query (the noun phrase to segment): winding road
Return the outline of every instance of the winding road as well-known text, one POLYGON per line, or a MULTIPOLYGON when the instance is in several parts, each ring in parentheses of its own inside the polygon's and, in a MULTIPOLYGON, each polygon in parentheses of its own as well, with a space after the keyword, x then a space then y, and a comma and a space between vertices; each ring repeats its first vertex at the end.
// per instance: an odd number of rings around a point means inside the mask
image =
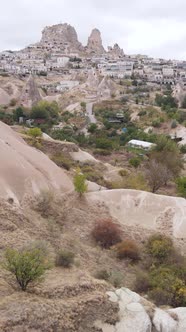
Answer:
POLYGON ((86 106, 86 112, 89 119, 90 123, 97 123, 97 121, 93 113, 93 103, 87 103, 86 106))

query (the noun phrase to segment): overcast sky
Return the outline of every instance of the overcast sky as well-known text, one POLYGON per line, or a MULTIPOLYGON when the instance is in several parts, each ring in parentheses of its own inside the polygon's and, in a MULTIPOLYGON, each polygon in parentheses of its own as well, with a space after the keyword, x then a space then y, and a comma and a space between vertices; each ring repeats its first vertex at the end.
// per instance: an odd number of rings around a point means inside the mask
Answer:
POLYGON ((91 30, 95 27, 99 28, 102 34, 103 43, 105 47, 116 42, 124 49, 125 53, 130 54, 138 53, 151 55, 155 57, 159 57, 181 59, 186 59, 186 0, 82 0, 0 0, 1 5, 0 18, 0 51, 7 49, 19 49, 24 47, 31 43, 39 41, 41 37, 41 30, 47 25, 62 23, 66 22, 74 26, 78 34, 79 40, 85 45, 91 30))

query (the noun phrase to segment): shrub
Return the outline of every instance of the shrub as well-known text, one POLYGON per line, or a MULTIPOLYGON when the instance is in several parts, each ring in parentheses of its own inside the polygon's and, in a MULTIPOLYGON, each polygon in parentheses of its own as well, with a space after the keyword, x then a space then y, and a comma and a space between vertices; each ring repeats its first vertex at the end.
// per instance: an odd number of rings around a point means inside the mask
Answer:
POLYGON ((182 197, 186 198, 186 177, 181 177, 176 180, 178 194, 182 197))
POLYGON ((65 168, 66 170, 70 170, 70 167, 71 169, 73 163, 72 162, 70 159, 60 153, 56 154, 51 157, 51 159, 57 166, 65 168))
POLYGON ((186 154, 186 144, 185 144, 180 147, 180 151, 182 154, 186 154))
POLYGON ((17 281, 19 285, 23 291, 26 291, 28 285, 33 282, 39 280, 46 270, 50 267, 47 261, 45 253, 42 249, 38 247, 34 248, 35 247, 31 247, 29 248, 25 248, 21 250, 9 249, 6 252, 5 256, 6 260, 5 264, 5 268, 9 271, 15 276, 17 281))
POLYGON ((85 102, 81 102, 80 104, 83 110, 87 109, 86 108, 86 103, 85 102))
POLYGON ((174 271, 170 267, 166 267, 162 266, 162 267, 152 269, 150 273, 150 282, 152 289, 153 292, 150 292, 150 294, 155 300, 160 302, 157 304, 168 304, 174 306, 184 306, 186 303, 186 287, 184 281, 177 277, 177 276, 174 271), (156 291, 158 291, 159 297, 157 296, 155 299, 156 291), (160 295, 160 291, 161 292, 163 296, 161 299, 160 295))
POLYGON ((109 149, 108 150, 112 149, 112 141, 108 140, 110 139, 104 138, 99 138, 97 139, 96 140, 96 148, 101 149, 107 149, 105 150, 109 149))
POLYGON ((67 268, 71 267, 74 262, 74 258, 75 256, 73 252, 65 250, 62 250, 58 252, 56 259, 56 266, 61 266, 67 268))
POLYGON ((139 112, 138 115, 139 116, 144 116, 148 113, 147 112, 146 110, 143 110, 139 112))
POLYGON ((90 126, 88 128, 88 132, 91 133, 95 133, 97 129, 97 125, 94 123, 90 124, 90 126))
POLYGON ((157 119, 152 121, 152 126, 156 128, 159 128, 161 124, 160 119, 157 119))
POLYGON ((96 272, 95 277, 97 279, 104 280, 108 281, 110 277, 110 271, 109 273, 106 269, 102 269, 102 270, 96 272))
POLYGON ((136 168, 140 165, 141 161, 139 158, 135 157, 133 159, 132 157, 129 161, 130 165, 136 168))
POLYGON ((137 272, 136 277, 135 283, 134 286, 134 290, 137 292, 142 293, 146 293, 150 288, 150 282, 149 278, 148 273, 147 273, 140 271, 141 272, 137 272))
POLYGON ((172 301, 172 294, 169 292, 161 288, 156 288, 152 290, 148 292, 148 294, 151 299, 153 299, 156 304, 156 305, 160 306, 158 305, 171 305, 172 301))
POLYGON ((93 152, 94 155, 97 155, 108 156, 112 154, 111 151, 100 149, 95 149, 93 152))
POLYGON ((128 175, 128 171, 126 169, 123 169, 119 170, 118 174, 122 177, 124 177, 128 175))
POLYGON ((134 241, 130 240, 126 240, 122 242, 118 244, 117 244, 115 248, 117 256, 119 259, 123 259, 128 258, 132 260, 133 261, 138 261, 140 258, 139 250, 137 246, 134 241))
POLYGON ((108 188, 111 189, 120 189, 124 188, 131 189, 147 191, 149 191, 149 189, 145 179, 142 173, 137 173, 135 174, 131 174, 126 177, 124 177, 119 181, 115 181, 110 183, 108 188))
POLYGON ((41 129, 36 127, 37 128, 32 128, 28 130, 28 135, 34 138, 41 137, 42 136, 42 132, 41 129))
POLYGON ((113 222, 113 221, 108 219, 104 219, 104 220, 97 221, 92 231, 92 235, 95 240, 101 247, 105 248, 109 248, 114 245, 121 241, 121 235, 120 237, 121 231, 118 225, 113 222))
POLYGON ((81 196, 86 192, 87 192, 88 187, 86 183, 86 179, 85 175, 82 174, 80 170, 77 170, 77 171, 74 177, 74 187, 76 192, 81 196))
POLYGON ((40 195, 38 195, 37 200, 35 207, 35 210, 39 212, 43 217, 48 217, 52 209, 52 204, 54 200, 54 196, 52 192, 50 191, 42 191, 40 195))
POLYGON ((11 98, 10 105, 12 107, 14 107, 16 105, 17 101, 17 100, 13 98, 12 100, 11 98))
POLYGON ((117 287, 122 287, 123 285, 123 275, 120 271, 116 270, 112 271, 110 274, 109 281, 114 287, 119 288, 117 287))
POLYGON ((177 121, 175 120, 173 120, 171 124, 171 128, 173 129, 177 127, 177 121))
POLYGON ((148 254, 149 254, 160 262, 164 262, 173 252, 174 251, 172 239, 170 238, 160 234, 156 234, 152 236, 148 239, 148 240, 146 247, 148 254))

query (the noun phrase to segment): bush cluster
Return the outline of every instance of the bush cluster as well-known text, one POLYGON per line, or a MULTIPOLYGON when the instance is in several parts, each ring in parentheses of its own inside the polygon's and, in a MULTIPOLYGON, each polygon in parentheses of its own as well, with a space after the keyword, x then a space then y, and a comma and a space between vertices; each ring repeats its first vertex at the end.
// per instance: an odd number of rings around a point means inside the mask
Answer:
POLYGON ((145 267, 146 271, 141 271, 136 275, 135 290, 138 292, 147 293, 150 298, 158 305, 169 305, 174 307, 186 305, 186 264, 184 257, 179 254, 175 249, 171 238, 164 236, 160 234, 155 234, 148 239, 145 250, 147 257, 148 265, 147 263, 145 267))
POLYGON ((97 271, 95 275, 95 278, 102 280, 108 281, 109 282, 115 287, 121 287, 123 284, 123 275, 120 271, 116 270, 109 271, 105 269, 103 269, 98 271, 97 271))
POLYGON ((140 163, 141 165, 141 161, 138 157, 134 157, 130 159, 129 162, 130 165, 136 168, 139 167, 140 163))
POLYGON ((128 258, 135 262, 136 260, 137 262, 140 258, 140 254, 139 249, 135 242, 131 240, 125 240, 118 244, 117 244, 115 248, 117 256, 120 260, 123 259, 128 258))
POLYGON ((119 226, 111 220, 109 219, 105 219, 103 220, 97 221, 92 231, 92 235, 96 242, 103 248, 109 248, 114 245, 121 241, 121 231, 119 226))
POLYGON ((57 166, 67 169, 65 170, 70 170, 73 164, 72 160, 66 156, 61 153, 58 153, 54 155, 51 157, 51 159, 57 166))
POLYGON ((156 259, 160 262, 164 262, 173 252, 173 244, 172 240, 168 237, 164 236, 160 234, 155 234, 149 238, 147 243, 146 246, 147 253, 155 259, 156 259))
POLYGON ((56 266, 68 268, 72 266, 74 262, 74 260, 75 254, 73 252, 66 250, 60 250, 57 255, 56 260, 56 266))

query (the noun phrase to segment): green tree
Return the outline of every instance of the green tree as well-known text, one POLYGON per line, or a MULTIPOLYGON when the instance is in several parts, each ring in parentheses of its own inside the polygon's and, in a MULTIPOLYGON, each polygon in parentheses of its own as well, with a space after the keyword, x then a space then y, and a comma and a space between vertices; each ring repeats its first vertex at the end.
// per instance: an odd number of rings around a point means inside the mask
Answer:
POLYGON ((91 124, 90 125, 88 129, 88 132, 91 133, 95 133, 97 129, 97 125, 93 123, 91 124))
POLYGON ((42 100, 37 105, 33 106, 30 116, 34 119, 38 119, 39 118, 47 120, 55 120, 58 118, 59 114, 59 108, 57 102, 50 102, 52 103, 42 100))
POLYGON ((87 192, 88 187, 86 183, 86 178, 84 174, 82 174, 80 170, 77 170, 77 171, 74 177, 74 187, 76 192, 81 196, 86 192, 87 192))
POLYGON ((134 157, 129 160, 130 165, 136 168, 139 167, 140 163, 141 165, 141 161, 138 157, 134 157))
POLYGON ((163 110, 168 110, 172 108, 177 108, 178 106, 177 100, 173 97, 171 95, 171 91, 167 91, 166 93, 165 91, 165 95, 156 94, 155 101, 156 105, 159 105, 157 106, 162 107, 163 110))
POLYGON ((39 280, 46 270, 50 268, 49 264, 46 257, 46 252, 41 248, 33 247, 29 247, 31 248, 26 248, 21 250, 9 249, 6 251, 5 256, 6 261, 5 264, 5 268, 15 276, 16 280, 23 291, 26 291, 28 285, 33 282, 39 280))
POLYGON ((146 175, 150 186, 153 193, 154 193, 160 188, 165 185, 167 185, 167 182, 172 178, 172 174, 169 170, 166 165, 156 161, 155 159, 151 159, 147 164, 146 175))
POLYGON ((13 117, 14 121, 17 121, 18 122, 20 117, 21 117, 25 116, 24 111, 25 110, 21 107, 16 108, 13 112, 13 117))
POLYGON ((179 178, 178 178, 176 182, 177 186, 177 188, 179 195, 185 198, 186 198, 186 177, 181 177, 179 178))
POLYGON ((37 128, 33 128, 29 129, 28 134, 30 136, 34 138, 37 138, 42 136, 42 132, 41 129, 36 127, 37 128))
POLYGON ((96 139, 96 148, 101 149, 112 149, 112 143, 109 139, 105 138, 100 138, 96 139))
POLYGON ((154 160, 159 164, 166 166, 167 170, 171 173, 174 178, 178 177, 183 167, 183 160, 181 155, 180 150, 176 143, 169 138, 165 136, 161 135, 156 142, 156 146, 155 147, 150 153, 150 159, 154 160))

